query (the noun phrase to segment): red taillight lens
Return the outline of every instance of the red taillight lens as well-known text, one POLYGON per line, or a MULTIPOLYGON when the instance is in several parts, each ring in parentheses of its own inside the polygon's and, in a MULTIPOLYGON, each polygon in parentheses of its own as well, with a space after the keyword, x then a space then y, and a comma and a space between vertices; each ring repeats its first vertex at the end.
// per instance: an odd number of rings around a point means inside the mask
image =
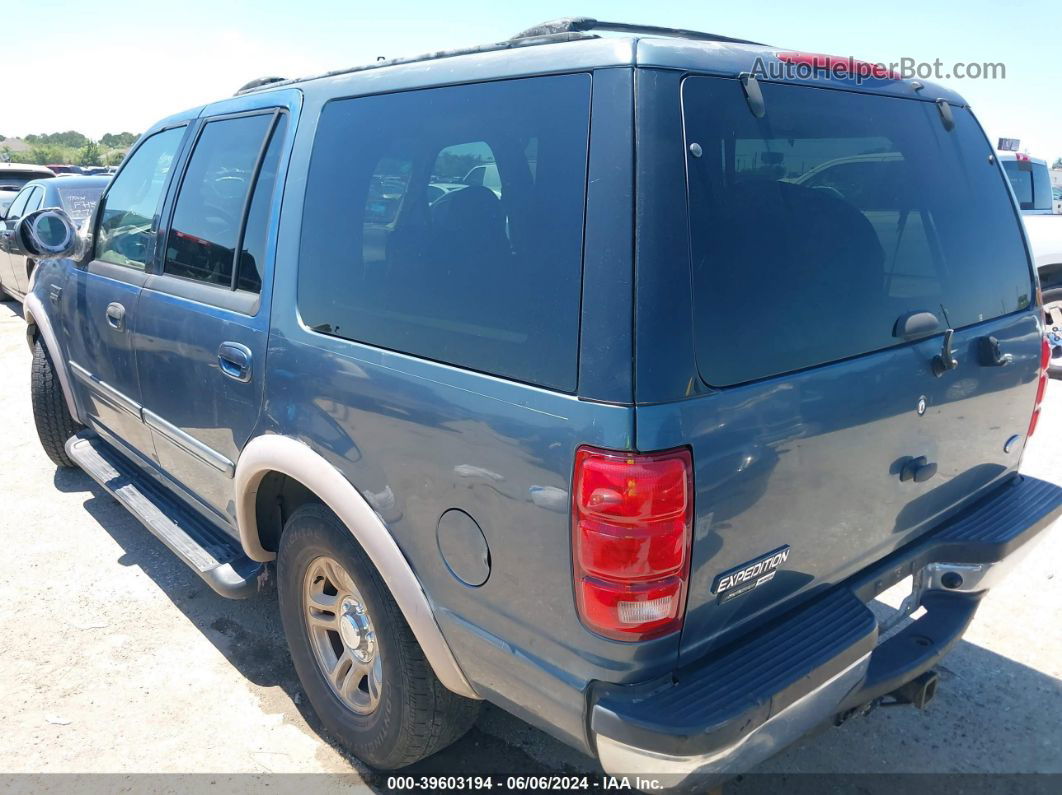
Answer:
POLYGON ((1042 346, 1037 388, 1033 411, 1027 432, 1026 439, 1030 438, 1035 431, 1040 414, 1040 409, 1046 390, 1048 379, 1048 369, 1051 357, 1051 346, 1046 337, 1042 339, 1042 346))
POLYGON ((672 631, 681 626, 689 567, 692 518, 692 459, 687 449, 642 455, 583 447, 576 452, 573 482, 573 553, 576 599, 581 619, 594 631, 613 639, 638 640, 672 631))

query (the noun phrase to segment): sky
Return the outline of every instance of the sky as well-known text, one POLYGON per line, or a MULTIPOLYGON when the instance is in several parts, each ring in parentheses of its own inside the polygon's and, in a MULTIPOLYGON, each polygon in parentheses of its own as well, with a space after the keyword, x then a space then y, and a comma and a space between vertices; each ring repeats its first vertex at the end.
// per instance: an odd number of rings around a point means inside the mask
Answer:
POLYGON ((369 3, 353 0, 113 0, 97 5, 85 0, 7 0, 2 15, 5 100, 0 107, 0 133, 9 137, 74 129, 96 139, 106 132, 140 132, 158 119, 230 94, 248 80, 265 75, 300 76, 387 58, 502 40, 540 21, 572 15, 702 30, 777 45, 781 48, 848 56, 875 62, 942 60, 947 71, 954 62, 1005 63, 1005 79, 941 79, 967 99, 994 144, 997 137, 1020 138, 1023 150, 1052 162, 1062 155, 1062 2, 1055 0, 879 2, 670 1, 518 0, 394 0, 369 3))

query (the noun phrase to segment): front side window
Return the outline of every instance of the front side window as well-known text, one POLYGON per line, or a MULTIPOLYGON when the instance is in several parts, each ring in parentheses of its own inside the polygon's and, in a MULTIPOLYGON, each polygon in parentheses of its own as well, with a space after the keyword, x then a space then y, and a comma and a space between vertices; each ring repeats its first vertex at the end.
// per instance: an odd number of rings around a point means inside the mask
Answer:
POLYGON ((590 88, 589 75, 565 75, 474 84, 336 101, 325 106, 319 122, 307 182, 301 242, 298 305, 303 322, 314 331, 569 392, 576 383, 590 88))
POLYGON ((261 114, 212 121, 206 124, 197 142, 181 184, 168 237, 164 272, 171 275, 228 287, 233 281, 236 249, 243 220, 244 209, 252 184, 264 140, 274 121, 274 114, 261 114))
POLYGON ((178 127, 154 134, 146 140, 133 152, 111 184, 103 202, 98 228, 95 257, 99 260, 143 270, 154 255, 160 208, 164 189, 185 129, 178 127))
POLYGON ((703 379, 713 385, 726 386, 847 358, 904 342, 893 335, 898 318, 912 311, 932 311, 943 328, 962 328, 1029 306, 1032 296, 1029 266, 1018 224, 987 142, 967 109, 954 109, 955 129, 946 131, 934 103, 788 85, 762 84, 767 114, 760 120, 750 112, 738 80, 694 76, 685 80, 683 101, 687 140, 701 147, 702 156, 689 159, 689 220, 693 258, 697 360, 703 379))

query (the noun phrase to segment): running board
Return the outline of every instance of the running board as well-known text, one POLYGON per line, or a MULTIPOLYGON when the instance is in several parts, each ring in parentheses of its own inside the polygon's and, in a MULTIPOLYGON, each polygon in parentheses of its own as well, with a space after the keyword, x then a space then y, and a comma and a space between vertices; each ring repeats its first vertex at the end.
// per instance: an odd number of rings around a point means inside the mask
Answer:
POLYGON ((237 599, 250 597, 258 593, 259 579, 264 571, 264 564, 250 560, 234 540, 183 505, 94 433, 84 432, 70 438, 64 447, 72 460, 135 516, 181 560, 200 576, 212 589, 222 596, 237 599))

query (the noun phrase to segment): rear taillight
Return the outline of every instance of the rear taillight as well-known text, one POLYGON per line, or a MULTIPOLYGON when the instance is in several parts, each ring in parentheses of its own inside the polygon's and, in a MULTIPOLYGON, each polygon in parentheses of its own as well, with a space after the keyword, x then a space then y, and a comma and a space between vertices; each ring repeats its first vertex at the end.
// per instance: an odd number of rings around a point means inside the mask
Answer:
POLYGON ((678 630, 683 619, 690 562, 690 545, 693 509, 692 460, 687 449, 647 454, 629 453, 582 447, 576 451, 573 481, 572 535, 576 601, 581 620, 592 630, 611 639, 640 640, 678 630))
POLYGON ((1026 439, 1032 436, 1036 428, 1040 414, 1041 406, 1048 382, 1048 369, 1052 351, 1046 336, 1042 340, 1042 347, 1039 368, 1037 388, 1033 411, 1027 432, 1026 439))

